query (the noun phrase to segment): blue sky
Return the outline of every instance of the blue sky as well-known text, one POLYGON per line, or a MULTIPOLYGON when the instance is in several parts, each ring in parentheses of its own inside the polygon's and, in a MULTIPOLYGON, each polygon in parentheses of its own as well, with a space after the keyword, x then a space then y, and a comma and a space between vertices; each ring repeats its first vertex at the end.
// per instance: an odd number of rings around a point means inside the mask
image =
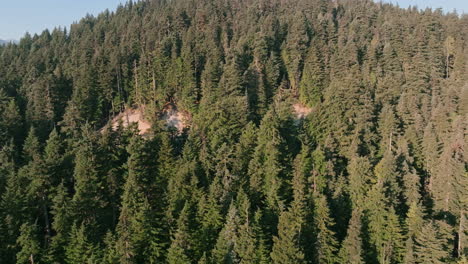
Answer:
MULTIPOLYGON (((437 8, 442 7, 446 11, 453 11, 455 8, 459 14, 464 13, 468 13, 468 0, 382 0, 382 2, 388 2, 396 4, 398 3, 400 7, 405 8, 409 6, 417 6, 421 9, 428 7, 437 8)), ((377 2, 380 0, 373 0, 377 2)))
POLYGON ((78 21, 87 14, 98 14, 106 9, 115 10, 119 3, 125 3, 127 0, 0 0, 0 39, 12 39, 19 40, 27 31, 32 34, 41 32, 47 28, 52 29, 58 26, 68 26, 74 22, 78 21))
MULTIPOLYGON (((13 39, 18 40, 26 31, 32 34, 41 32, 46 28, 52 29, 57 26, 68 26, 73 22, 77 21, 88 13, 95 15, 106 9, 114 10, 120 2, 125 4, 126 0, 0 0, 0 39, 13 39)), ((463 12, 468 13, 468 0, 382 0, 386 2, 398 3, 402 7, 407 7, 410 5, 416 5, 421 8, 430 7, 438 8, 443 7, 445 11, 451 11, 456 8, 461 14, 463 12)))

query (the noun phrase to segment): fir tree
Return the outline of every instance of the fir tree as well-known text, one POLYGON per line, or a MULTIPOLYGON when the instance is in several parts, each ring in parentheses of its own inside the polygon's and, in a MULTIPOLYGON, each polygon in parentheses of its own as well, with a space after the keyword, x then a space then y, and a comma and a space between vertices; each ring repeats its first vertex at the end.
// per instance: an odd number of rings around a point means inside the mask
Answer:
POLYGON ((97 258, 98 252, 96 247, 91 243, 87 237, 87 232, 83 223, 78 227, 75 223, 71 229, 70 234, 70 238, 65 250, 65 255, 66 263, 74 264, 83 263, 97 263, 97 258))
POLYGON ((180 213, 179 217, 177 221, 177 229, 173 235, 171 240, 171 244, 168 250, 167 258, 167 262, 171 264, 179 264, 191 263, 191 251, 193 246, 193 242, 191 236, 188 224, 189 218, 189 212, 190 208, 187 202, 184 207, 180 213))
POLYGON ((427 222, 422 226, 421 233, 416 238, 415 252, 414 252, 416 259, 416 263, 435 263, 433 264, 445 263, 450 258, 445 249, 444 251, 444 246, 446 243, 441 236, 437 232, 437 227, 433 224, 435 223, 427 222))
POLYGON ((17 240, 17 244, 20 249, 16 255, 17 263, 39 263, 41 259, 41 245, 38 240, 38 228, 36 224, 25 223, 21 226, 20 231, 20 235, 17 240))
POLYGON ((332 229, 334 224, 334 222, 330 215, 327 201, 325 196, 317 193, 314 197, 314 211, 313 215, 314 237, 315 238, 314 245, 314 258, 316 262, 321 263, 335 263, 337 260, 337 251, 338 243, 335 237, 335 233, 332 229))
POLYGON ((359 211, 359 209, 353 209, 352 216, 350 220, 346 237, 342 244, 342 246, 339 252, 340 263, 355 264, 359 264, 364 263, 363 257, 362 246, 362 239, 361 234, 362 224, 361 222, 362 212, 359 211))

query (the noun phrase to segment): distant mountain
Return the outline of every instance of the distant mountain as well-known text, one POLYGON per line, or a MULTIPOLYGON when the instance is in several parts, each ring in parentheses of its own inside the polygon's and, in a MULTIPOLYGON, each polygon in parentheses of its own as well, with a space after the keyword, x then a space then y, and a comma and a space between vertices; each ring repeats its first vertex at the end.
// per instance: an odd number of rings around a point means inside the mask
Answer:
POLYGON ((0 39, 0 45, 5 45, 11 42, 13 43, 17 43, 17 41, 15 40, 4 40, 0 39))

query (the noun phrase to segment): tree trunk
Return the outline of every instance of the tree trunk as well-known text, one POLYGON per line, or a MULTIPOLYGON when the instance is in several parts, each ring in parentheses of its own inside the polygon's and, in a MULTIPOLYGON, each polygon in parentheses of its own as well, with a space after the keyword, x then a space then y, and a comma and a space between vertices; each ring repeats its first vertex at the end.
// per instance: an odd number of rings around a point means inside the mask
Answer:
POLYGON ((45 243, 47 246, 49 238, 51 237, 50 222, 48 214, 46 205, 46 201, 45 197, 42 197, 43 201, 42 208, 44 217, 46 233, 45 243))
POLYGON ((458 231, 457 256, 460 257, 463 255, 464 245, 463 246, 464 234, 464 227, 465 217, 465 213, 463 209, 460 209, 459 229, 458 231))
POLYGON ((139 105, 138 98, 139 100, 138 93, 138 77, 137 64, 135 59, 134 61, 134 68, 135 84, 135 103, 136 101, 137 105, 139 105))

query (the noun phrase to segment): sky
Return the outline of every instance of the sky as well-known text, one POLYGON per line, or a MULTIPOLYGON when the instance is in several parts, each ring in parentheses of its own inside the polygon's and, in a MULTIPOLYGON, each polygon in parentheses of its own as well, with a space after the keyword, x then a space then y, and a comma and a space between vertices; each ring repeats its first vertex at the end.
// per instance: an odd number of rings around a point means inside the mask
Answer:
POLYGON ((69 25, 79 20, 87 14, 97 15, 106 9, 115 10, 119 3, 125 3, 127 0, 0 0, 0 39, 7 40, 18 40, 27 32, 32 34, 36 33, 40 33, 46 28, 51 29, 60 26, 69 28, 69 25))
MULTIPOLYGON (((425 9, 427 7, 438 8, 442 7, 445 12, 450 12, 456 9, 459 14, 468 13, 468 0, 382 0, 382 2, 387 2, 395 4, 399 4, 400 7, 405 8, 409 6, 416 6, 421 9, 425 9)), ((373 0, 377 2, 379 0, 373 0)))
MULTIPOLYGON (((47 28, 50 30, 58 26, 67 27, 74 22, 78 21, 87 14, 97 15, 106 9, 115 10, 119 3, 125 3, 127 0, 0 0, 0 39, 9 40, 18 40, 27 32, 33 34, 40 33, 47 28)), ((446 11, 452 11, 456 8, 459 13, 468 13, 468 0, 382 0, 384 2, 398 3, 401 7, 405 8, 411 5, 421 8, 430 7, 436 8, 441 7, 446 11)))

